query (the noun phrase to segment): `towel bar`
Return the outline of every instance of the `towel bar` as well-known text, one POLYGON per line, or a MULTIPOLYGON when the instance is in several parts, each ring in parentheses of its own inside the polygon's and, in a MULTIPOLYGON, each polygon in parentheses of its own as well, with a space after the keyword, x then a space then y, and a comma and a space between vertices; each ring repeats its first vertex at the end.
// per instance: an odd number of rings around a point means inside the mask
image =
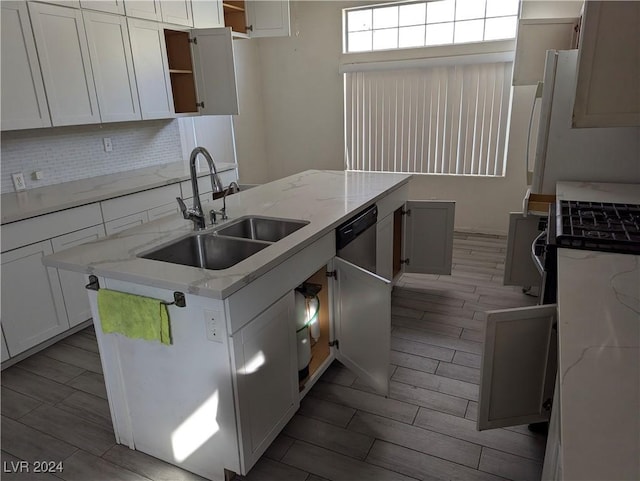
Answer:
MULTIPOLYGON (((164 305, 170 306, 171 305, 175 305, 178 307, 186 307, 186 299, 184 293, 175 290, 174 295, 174 302, 159 301, 164 305)), ((98 291, 100 288, 98 277, 94 275, 89 275, 89 283, 84 287, 91 290, 98 291)))

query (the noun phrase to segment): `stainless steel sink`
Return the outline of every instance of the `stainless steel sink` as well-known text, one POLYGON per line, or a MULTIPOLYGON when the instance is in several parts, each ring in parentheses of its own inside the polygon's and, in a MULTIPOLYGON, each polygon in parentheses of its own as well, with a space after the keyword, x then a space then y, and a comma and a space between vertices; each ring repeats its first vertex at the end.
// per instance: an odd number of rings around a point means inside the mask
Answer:
POLYGON ((306 221, 283 219, 276 219, 272 218, 251 216, 238 219, 229 225, 216 230, 217 234, 221 236, 227 236, 246 239, 250 239, 271 242, 276 242, 296 231, 308 224, 310 222, 306 221))
POLYGON ((215 270, 227 269, 270 245, 270 243, 251 240, 221 237, 212 233, 201 233, 186 237, 155 250, 139 256, 139 257, 171 263, 215 270))

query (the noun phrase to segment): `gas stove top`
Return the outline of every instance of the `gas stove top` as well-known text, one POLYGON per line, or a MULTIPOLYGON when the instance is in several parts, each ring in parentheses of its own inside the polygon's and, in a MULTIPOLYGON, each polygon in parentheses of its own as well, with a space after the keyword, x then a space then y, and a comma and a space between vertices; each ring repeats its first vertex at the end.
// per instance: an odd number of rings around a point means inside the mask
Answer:
POLYGON ((558 200, 556 223, 556 246, 561 247, 632 254, 640 255, 640 205, 630 204, 625 204, 558 200))

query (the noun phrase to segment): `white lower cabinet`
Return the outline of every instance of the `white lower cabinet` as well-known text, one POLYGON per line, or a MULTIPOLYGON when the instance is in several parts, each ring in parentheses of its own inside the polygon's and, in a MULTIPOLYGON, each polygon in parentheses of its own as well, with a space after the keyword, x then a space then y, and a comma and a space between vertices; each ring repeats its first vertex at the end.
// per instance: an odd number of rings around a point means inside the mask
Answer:
POLYGON ((141 225, 149 221, 147 210, 139 213, 134 214, 121 218, 111 221, 105 222, 105 229, 107 235, 112 235, 125 230, 132 228, 136 226, 141 225))
POLYGON ((389 367, 391 320, 391 281, 390 281, 337 257, 333 259, 333 271, 335 275, 332 280, 333 307, 334 339, 336 358, 355 373, 378 392, 384 395, 389 394, 389 381, 388 377, 389 367))
POLYGON ((506 285, 531 287, 532 286, 540 286, 542 277, 541 273, 537 269, 531 255, 532 244, 536 237, 540 235, 539 225, 540 217, 533 215, 524 216, 523 213, 510 213, 509 218, 509 230, 503 284, 506 285))
POLYGON ((480 430, 547 421, 550 416, 557 364, 557 304, 544 305, 487 312, 484 349, 482 361, 477 427, 480 430))
POLYGON ((392 213, 387 215, 376 223, 376 240, 377 244, 376 251, 376 273, 381 276, 388 279, 393 279, 394 275, 393 267, 394 227, 394 214, 392 213))
POLYGON ((553 405, 549 424, 545 454, 541 479, 543 481, 553 481, 562 480, 562 456, 560 424, 561 420, 560 399, 559 401, 560 393, 558 381, 557 375, 556 380, 553 398, 553 405))
POLYGON ((299 405, 297 374, 295 326, 293 317, 294 303, 293 292, 289 292, 231 337, 234 380, 237 389, 240 450, 241 454, 241 469, 244 474, 253 466, 297 410, 299 405))
MULTIPOLYGON (((73 327, 91 318, 91 311, 85 288, 86 283, 84 274, 65 270, 59 270, 58 273, 62 290, 66 312, 70 327, 73 327)), ((105 230, 102 224, 97 226, 85 229, 52 239, 53 253, 57 252, 89 242, 101 238, 105 236, 105 230)))
POLYGON ((404 273, 443 274, 450 274, 452 265, 453 239, 455 208, 455 201, 406 201, 408 190, 405 185, 378 202, 379 219, 377 223, 376 250, 377 274, 395 281, 404 273))
POLYGON ((2 341, 1 350, 0 355, 1 353, 1 362, 3 362, 9 359, 10 355, 6 342, 4 334, 4 332, 1 332, 2 341))
POLYGON ((54 253, 49 240, 2 253, 2 326, 10 354, 14 356, 48 339, 69 329, 65 311, 61 286, 56 269, 45 267, 42 263, 42 257, 54 253))
POLYGON ((106 234, 111 235, 122 231, 178 212, 178 206, 174 198, 181 196, 180 184, 175 184, 156 188, 100 202, 105 223, 106 234))

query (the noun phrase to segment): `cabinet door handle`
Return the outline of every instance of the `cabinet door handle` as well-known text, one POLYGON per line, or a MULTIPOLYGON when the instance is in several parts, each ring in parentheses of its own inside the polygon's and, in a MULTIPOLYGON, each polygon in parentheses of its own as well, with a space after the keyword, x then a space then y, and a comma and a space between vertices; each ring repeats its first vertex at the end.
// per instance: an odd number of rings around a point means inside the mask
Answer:
POLYGON ((250 26, 246 26, 246 29, 247 31, 251 31, 252 33, 253 29, 253 25, 248 25, 250 26))
POLYGON ((196 103, 196 107, 203 108, 205 108, 205 104, 203 100, 202 102, 198 102, 196 103))

